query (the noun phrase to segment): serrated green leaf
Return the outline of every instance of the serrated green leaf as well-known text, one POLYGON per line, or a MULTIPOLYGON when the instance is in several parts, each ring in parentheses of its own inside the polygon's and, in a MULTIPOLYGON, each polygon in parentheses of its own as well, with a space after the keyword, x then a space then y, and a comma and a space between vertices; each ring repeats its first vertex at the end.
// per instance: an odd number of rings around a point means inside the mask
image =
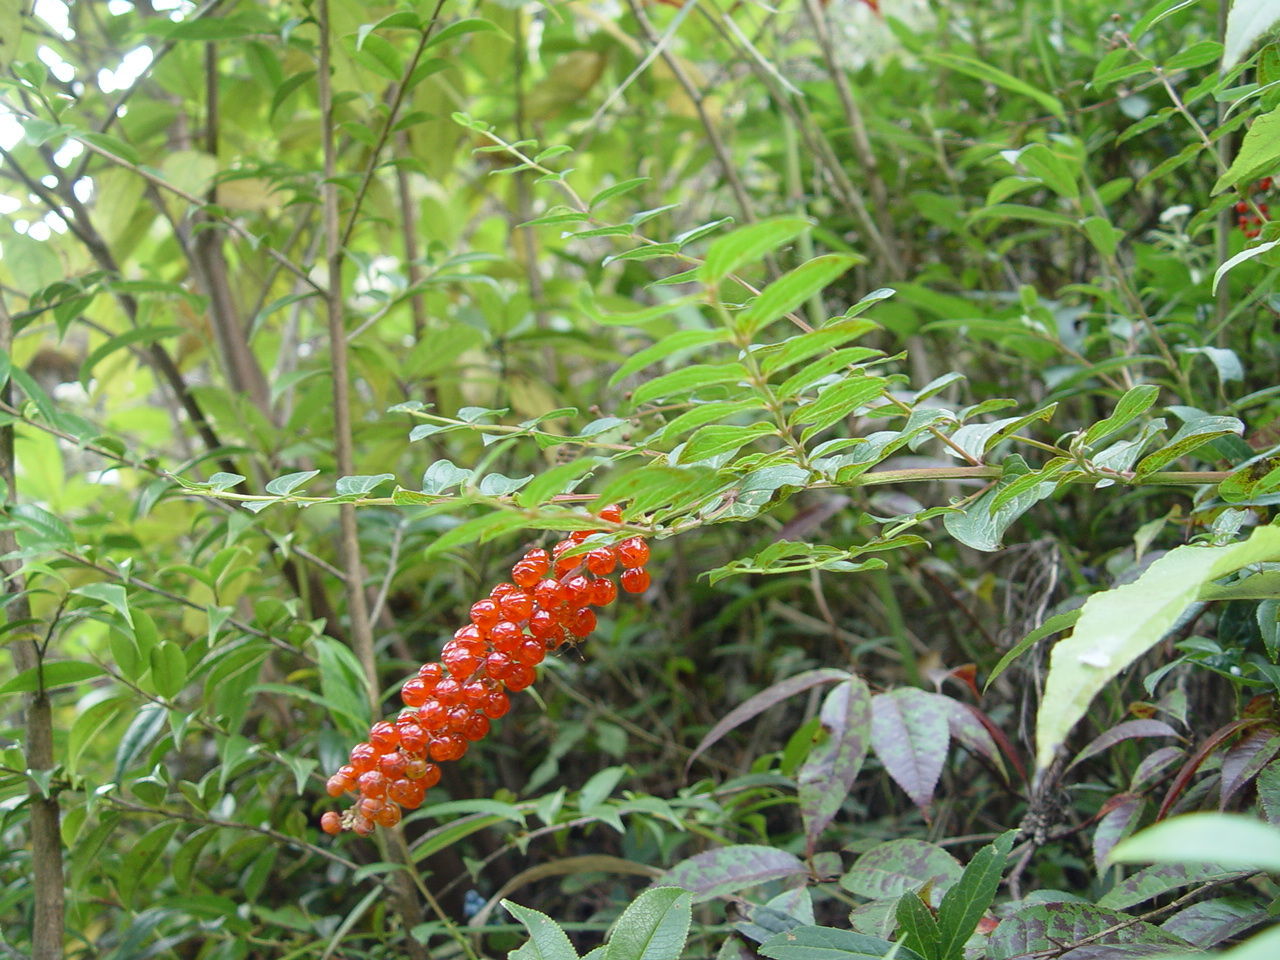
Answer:
POLYGON ((564 931, 547 915, 504 899, 500 902, 506 910, 527 929, 530 937, 529 941, 509 954, 509 960, 578 960, 578 956, 564 931))
POLYGON ((1006 860, 1016 837, 1016 831, 1008 831, 991 844, 978 851, 969 862, 960 878, 944 895, 938 908, 937 921, 940 936, 938 960, 963 960, 964 946, 993 900, 1005 867, 1006 860))
POLYGON ((605 948, 603 960, 678 960, 683 950, 692 918, 691 893, 676 887, 656 887, 643 892, 626 909, 616 922, 605 948))

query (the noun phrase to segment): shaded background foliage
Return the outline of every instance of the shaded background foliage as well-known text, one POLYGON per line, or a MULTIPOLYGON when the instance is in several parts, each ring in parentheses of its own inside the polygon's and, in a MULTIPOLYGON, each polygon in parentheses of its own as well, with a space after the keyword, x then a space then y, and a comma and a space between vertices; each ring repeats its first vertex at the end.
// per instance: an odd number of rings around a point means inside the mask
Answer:
MULTIPOLYGON (((1119 878, 1093 856, 1169 803, 1246 808, 1275 776, 1275 601, 1250 594, 1197 612, 1096 703, 1073 747, 1120 729, 1069 772, 1027 784, 1045 650, 1035 645, 980 698, 970 684, 1027 634, 1194 536, 1224 542, 1269 517, 1275 494, 1246 488, 1233 509, 1209 487, 1066 485, 1011 526, 1007 550, 980 553, 944 535, 941 516, 918 518, 928 544, 893 551, 886 569, 850 574, 803 558, 795 574, 702 577, 786 539, 852 549, 898 518, 981 491, 977 479, 879 487, 824 482, 771 488, 767 511, 721 524, 686 504, 687 531, 656 544, 652 591, 611 611, 590 641, 544 669, 544 680, 432 794, 444 802, 408 820, 403 838, 331 843, 315 830, 324 778, 368 725, 370 686, 390 711, 401 679, 428 658, 546 524, 439 548, 462 519, 493 514, 517 481, 587 454, 629 453, 689 404, 629 403, 634 389, 693 361, 683 352, 610 379, 638 351, 717 324, 709 303, 684 302, 632 324, 621 315, 689 292, 675 277, 731 227, 797 214, 813 225, 740 269, 756 288, 823 253, 861 260, 795 311, 816 325, 883 287, 863 343, 883 351, 902 397, 941 377, 934 402, 981 422, 1036 412, 1017 451, 1038 466, 1149 383, 1171 425, 1149 429, 1155 449, 1202 416, 1240 418, 1187 447, 1165 469, 1226 470, 1276 446, 1274 267, 1263 258, 1236 267, 1213 292, 1214 270, 1246 243, 1231 206, 1265 201, 1267 190, 1212 191, 1249 119, 1272 103, 1220 77, 1216 4, 1114 5, 1033 0, 935 5, 792 2, 780 5, 502 4, 111 3, 39 6, 5 37, 3 266, 17 469, 7 516, 27 590, 10 604, 6 641, 41 644, 57 765, 31 779, 20 714, 5 721, 1 898, 7 945, 27 951, 32 920, 31 784, 57 799, 66 858, 68 953, 86 956, 398 956, 421 948, 501 954, 521 940, 489 900, 506 895, 554 915, 586 949, 652 877, 702 852, 748 843, 806 858, 820 922, 845 928, 851 905, 872 905, 859 931, 887 936, 885 903, 929 878, 894 860, 901 884, 873 890, 854 858, 890 838, 938 841, 964 861, 1007 828, 1024 826, 1010 900, 1036 889, 1097 901, 1119 878), (823 746, 820 685, 779 703, 688 762, 702 737, 734 708, 777 683, 823 667, 855 671, 882 706, 916 688, 978 706, 1010 743, 941 753, 926 735, 908 739, 906 762, 940 766, 939 783, 911 782, 882 735, 816 850, 797 811, 795 778, 823 746), (358 554, 343 548, 342 496, 358 500, 358 554), (448 933, 479 912, 487 928, 472 941, 448 933), (545 444, 514 425, 544 417, 536 429, 574 440, 545 444), (1177 660, 1160 687, 1143 689, 1143 675, 1177 660), (265 500, 297 494, 327 500, 304 508, 265 500), (417 506, 416 491, 453 497, 443 508, 417 506), (329 56, 332 111, 319 79, 329 56), (337 241, 324 219, 333 190, 337 241)), ((699 906, 688 955, 738 955, 767 928, 753 910, 779 888, 699 906)), ((1258 876, 1242 885, 1232 937, 1258 923, 1275 887, 1258 876)), ((926 436, 886 465, 941 470, 962 462, 926 436)), ((878 417, 848 410, 842 437, 883 429, 878 417)), ((15 670, 0 687, 9 709, 36 675, 15 670)))

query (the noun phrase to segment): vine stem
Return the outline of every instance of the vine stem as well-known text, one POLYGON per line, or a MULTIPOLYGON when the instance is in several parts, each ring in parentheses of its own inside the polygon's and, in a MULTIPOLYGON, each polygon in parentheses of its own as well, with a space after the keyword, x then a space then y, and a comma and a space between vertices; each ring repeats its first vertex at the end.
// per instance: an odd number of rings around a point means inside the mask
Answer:
MULTIPOLYGON (((340 225, 336 173, 335 117, 331 73, 331 25, 329 0, 318 0, 315 10, 319 32, 317 80, 323 150, 323 177, 321 185, 323 249, 327 277, 324 301, 332 369, 335 459, 339 476, 355 474, 350 379, 342 280, 344 261, 344 234, 340 225)), ((340 556, 352 648, 364 671, 370 709, 376 715, 381 700, 370 613, 366 596, 355 506, 348 502, 339 506, 340 556)), ((421 908, 414 895, 413 882, 422 887, 411 861, 406 862, 397 848, 387 852, 404 864, 412 878, 402 873, 392 878, 396 906, 406 930, 405 946, 410 960, 428 960, 427 948, 409 933, 421 908)), ((426 45, 425 32, 414 61, 426 45)), ((351 212, 353 226, 358 212, 358 205, 351 212)), ((377 161, 371 161, 370 172, 377 161)))
MULTIPOLYGON (((32 960, 62 960, 65 918, 64 874, 59 805, 55 794, 44 792, 34 778, 28 778, 31 861, 35 895, 32 934, 32 960)), ((36 690, 24 696, 25 720, 28 729, 25 762, 29 772, 46 772, 54 769, 52 711, 49 697, 42 684, 36 690)), ((32 618, 20 558, 0 561, 7 601, 7 618, 20 621, 32 618)), ((0 425, 0 476, 5 484, 5 509, 17 498, 13 424, 0 425)), ((19 673, 41 667, 44 652, 35 637, 12 643, 14 664, 19 673)), ((12 319, 0 295, 0 354, 10 355, 12 339, 12 319)), ((19 548, 11 525, 0 526, 0 556, 13 557, 19 548)), ((10 384, 6 381, 0 393, 5 404, 9 401, 10 384)))

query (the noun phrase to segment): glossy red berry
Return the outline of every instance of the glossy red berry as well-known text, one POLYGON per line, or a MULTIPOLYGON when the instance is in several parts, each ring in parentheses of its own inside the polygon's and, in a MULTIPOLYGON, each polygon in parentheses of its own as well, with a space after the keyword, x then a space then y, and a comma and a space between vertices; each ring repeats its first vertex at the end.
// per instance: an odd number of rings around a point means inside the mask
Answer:
POLYGON ((359 835, 366 837, 372 835, 374 828, 374 824, 372 820, 365 816, 361 815, 356 817, 352 820, 351 829, 359 835))
POLYGON ((526 621, 533 611, 534 603, 532 595, 523 591, 514 591, 500 600, 500 610, 504 620, 518 623, 526 621))
POLYGON ((509 690, 517 692, 530 686, 536 680, 536 672, 533 667, 522 663, 514 663, 511 668, 505 682, 509 690))
POLYGON ((461 731, 463 737, 472 743, 481 740, 489 733, 491 725, 489 718, 482 713, 474 713, 468 719, 461 731))
POLYGON ((353 783, 348 779, 335 774, 326 780, 326 791, 330 797, 338 797, 352 789, 353 783))
POLYGON ((597 515, 603 520, 616 523, 622 521, 622 509, 620 505, 616 504, 612 504, 602 508, 597 515))
POLYGON ((574 611, 566 624, 570 633, 579 638, 585 638, 594 630, 597 624, 597 619, 595 614, 591 609, 583 608, 574 611))
POLYGON ((411 707, 420 707, 426 700, 430 692, 425 682, 420 677, 414 677, 406 680, 401 689, 401 698, 405 705, 411 707))
POLYGON ((335 811, 330 810, 325 812, 321 817, 320 823, 323 831, 328 834, 335 835, 339 833, 342 829, 341 816, 335 811))
POLYGON ((491 599, 483 599, 476 602, 470 607, 469 615, 472 623, 483 631, 490 629, 500 618, 500 612, 497 602, 491 599))
POLYGON ((380 798, 386 795, 387 783, 387 777, 378 770, 370 770, 361 774, 357 782, 358 789, 365 798, 380 798))
POLYGON ((486 658, 485 669, 489 677, 501 681, 506 681, 513 662, 507 654, 495 651, 486 658))
POLYGON ((399 779, 403 774, 408 760, 407 756, 399 751, 382 755, 379 759, 376 770, 382 774, 389 780, 399 779))
POLYGON ((566 603, 571 607, 583 607, 590 603, 590 579, 585 576, 579 575, 568 578, 562 584, 566 603))
POLYGON ((650 549, 645 540, 639 537, 632 537, 619 543, 616 548, 619 559, 623 566, 627 569, 641 567, 647 563, 650 557, 650 549))
POLYGON ((590 603, 594 606, 607 606, 617 598, 617 587, 612 580, 601 578, 592 581, 590 587, 590 603))
POLYGON ((520 644, 513 654, 514 659, 519 663, 531 666, 537 666, 546 656, 546 646, 541 640, 534 638, 528 638, 520 644))
POLYGON ((373 821, 381 826, 388 828, 393 827, 400 822, 401 816, 401 810, 399 806, 393 803, 388 803, 372 817, 373 821))
POLYGON ((559 581, 552 579, 544 579, 537 584, 534 589, 534 599, 538 606, 544 610, 551 611, 564 602, 564 593, 559 581))
POLYGON ((481 708, 485 716, 491 719, 498 719, 505 715, 510 709, 509 699, 503 691, 493 691, 486 698, 481 708))
POLYGON ((624 571, 620 578, 621 587, 627 592, 635 594, 642 593, 650 586, 651 579, 649 574, 641 568, 631 568, 624 571))
MULTIPOLYGON (((400 732, 400 737, 402 748, 412 754, 417 754, 424 750, 428 739, 427 733, 419 723, 401 725, 400 732)), ((423 708, 418 709, 419 718, 428 707, 424 704, 423 708)), ((439 709, 438 703, 433 700, 428 703, 439 709)))
POLYGON ((370 770, 374 765, 377 755, 377 751, 371 744, 364 742, 353 747, 350 753, 350 764, 358 774, 370 770))
POLYGON ((586 554, 585 561, 588 570, 596 576, 601 577, 606 576, 614 570, 617 564, 617 558, 613 550, 607 547, 601 547, 592 550, 586 554))

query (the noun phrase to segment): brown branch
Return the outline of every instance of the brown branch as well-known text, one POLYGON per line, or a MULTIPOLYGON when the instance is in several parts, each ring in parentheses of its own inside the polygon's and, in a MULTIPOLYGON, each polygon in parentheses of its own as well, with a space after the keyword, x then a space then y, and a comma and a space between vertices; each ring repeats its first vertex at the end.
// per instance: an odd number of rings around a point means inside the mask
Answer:
MULTIPOLYGON (((35 897, 32 936, 33 960, 60 960, 63 956, 65 909, 62 842, 60 831, 60 810, 56 796, 44 794, 36 782, 32 780, 28 785, 32 867, 35 897)), ((52 713, 50 700, 42 685, 37 690, 24 696, 24 711, 28 738, 25 757, 27 769, 36 773, 54 769, 52 713)), ((7 616, 17 620, 29 619, 31 615, 20 558, 1 561, 6 596, 13 597, 6 605, 7 616)), ((6 506, 17 494, 13 424, 0 425, 0 475, 6 486, 6 506)), ((19 640, 11 645, 16 669, 20 673, 41 666, 44 650, 33 640, 19 640)), ((12 318, 0 297, 0 353, 10 355, 12 343, 12 318)), ((18 550, 13 528, 0 526, 0 555, 8 556, 18 550)), ((8 403, 10 386, 7 380, 0 392, 0 400, 8 403)))

